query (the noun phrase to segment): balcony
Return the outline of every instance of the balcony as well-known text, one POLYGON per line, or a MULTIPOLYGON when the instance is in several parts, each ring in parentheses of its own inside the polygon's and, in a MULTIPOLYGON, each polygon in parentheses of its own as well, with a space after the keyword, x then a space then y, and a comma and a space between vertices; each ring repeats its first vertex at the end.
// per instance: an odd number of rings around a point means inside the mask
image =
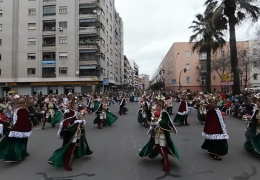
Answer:
POLYGON ((56 44, 56 40, 55 36, 43 36, 43 46, 55 46, 56 44))
POLYGON ((96 52, 100 50, 100 47, 99 47, 97 42, 93 39, 89 39, 81 38, 78 40, 80 41, 79 44, 79 48, 81 49, 81 53, 87 53, 96 52), (83 50, 84 48, 84 52, 83 50))
POLYGON ((86 3, 86 0, 79 0, 79 9, 80 13, 82 11, 87 11, 88 9, 92 9, 96 8, 100 6, 99 1, 100 0, 88 0, 86 3))
POLYGON ((43 5, 52 5, 56 4, 56 0, 43 0, 43 5))
POLYGON ((43 67, 42 70, 42 78, 55 78, 56 76, 56 68, 54 67, 43 67))
POLYGON ((56 29, 56 21, 54 20, 44 20, 43 23, 43 32, 46 33, 55 33, 56 29))
POLYGON ((79 27, 79 33, 82 34, 89 34, 92 35, 90 34, 97 35, 98 35, 98 31, 96 27, 79 27))
POLYGON ((99 59, 94 57, 92 58, 91 56, 91 58, 86 56, 86 57, 83 56, 79 58, 79 65, 98 65, 99 63, 99 59))
POLYGON ((55 68, 56 64, 56 53, 54 52, 43 52, 42 59, 43 57, 42 62, 42 67, 44 67, 55 68))
POLYGON ((199 60, 202 61, 208 60, 207 59, 207 54, 205 53, 201 53, 199 56, 199 60))
POLYGON ((101 73, 101 69, 100 69, 96 66, 79 66, 79 75, 80 77, 93 76, 99 76, 101 73))

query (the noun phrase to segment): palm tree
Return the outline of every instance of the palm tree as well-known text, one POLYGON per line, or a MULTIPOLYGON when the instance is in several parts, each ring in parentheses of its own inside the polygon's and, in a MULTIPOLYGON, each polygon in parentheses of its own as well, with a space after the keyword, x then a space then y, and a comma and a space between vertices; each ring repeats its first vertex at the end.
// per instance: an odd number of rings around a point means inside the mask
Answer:
POLYGON ((196 19, 197 20, 192 21, 192 26, 188 27, 193 31, 194 35, 190 36, 190 42, 193 43, 192 46, 192 51, 198 51, 198 53, 205 53, 207 54, 206 67, 207 68, 206 75, 206 91, 210 93, 211 91, 211 55, 212 51, 214 53, 217 49, 222 47, 225 43, 225 40, 221 37, 223 37, 223 35, 222 31, 218 30, 219 29, 214 28, 212 22, 208 19, 211 19, 212 15, 212 13, 208 12, 207 13, 195 15, 196 19))
POLYGON ((228 22, 230 41, 231 66, 234 77, 233 82, 233 94, 239 94, 240 92, 240 88, 239 71, 237 54, 236 37, 236 33, 235 26, 239 24, 247 17, 251 18, 253 22, 257 21, 260 14, 260 9, 255 4, 260 1, 258 0, 206 0, 205 5, 207 6, 206 11, 212 12, 213 10, 212 22, 216 25, 218 25, 219 21, 219 20, 224 18, 228 22))

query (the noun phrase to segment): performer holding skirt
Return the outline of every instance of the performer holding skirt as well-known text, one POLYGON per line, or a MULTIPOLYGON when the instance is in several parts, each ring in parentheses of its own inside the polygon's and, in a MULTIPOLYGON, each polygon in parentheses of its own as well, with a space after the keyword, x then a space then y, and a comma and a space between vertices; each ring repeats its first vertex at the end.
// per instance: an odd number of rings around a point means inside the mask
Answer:
POLYGON ((111 112, 108 107, 109 106, 105 105, 103 107, 103 111, 105 114, 106 119, 105 120, 103 123, 104 126, 110 126, 115 123, 115 121, 119 118, 112 113, 111 112))
POLYGON ((206 119, 205 123, 204 130, 202 134, 205 138, 205 140, 202 146, 202 149, 207 150, 209 154, 213 159, 218 160, 222 160, 221 157, 222 156, 226 155, 228 152, 228 147, 227 138, 228 140, 229 136, 227 133, 226 127, 221 111, 217 108, 217 104, 219 99, 218 96, 211 96, 208 101, 209 105, 208 103, 207 109, 208 111, 206 115, 206 119))
POLYGON ((248 151, 255 151, 260 154, 260 110, 259 112, 260 104, 260 93, 253 98, 253 100, 256 104, 256 106, 254 108, 252 117, 244 117, 248 115, 243 115, 243 119, 247 121, 247 130, 245 134, 246 138, 246 140, 244 144, 244 148, 248 151))
POLYGON ((5 163, 6 162, 19 162, 29 155, 27 151, 27 145, 29 136, 30 137, 32 130, 32 124, 29 118, 29 111, 26 109, 34 104, 34 99, 32 98, 23 98, 18 97, 18 98, 14 100, 12 105, 14 109, 13 122, 8 124, 9 132, 7 137, 6 135, 0 143, 0 159, 3 159, 5 163))
POLYGON ((60 124, 60 126, 57 134, 59 138, 63 138, 63 143, 61 148, 57 149, 53 154, 49 160, 48 163, 55 167, 59 167, 57 168, 63 167, 66 171, 70 171, 72 170, 71 165, 71 161, 73 157, 78 158, 85 156, 89 156, 93 154, 89 147, 86 139, 85 134, 84 126, 85 122, 84 118, 86 114, 85 110, 80 111, 82 112, 77 112, 78 106, 74 99, 69 106, 69 108, 66 112, 65 118, 60 124))
POLYGON ((179 124, 177 125, 189 125, 187 121, 188 114, 189 110, 187 101, 185 95, 184 95, 182 96, 181 97, 181 102, 177 113, 174 119, 174 122, 177 123, 179 124))
POLYGON ((160 96, 156 98, 155 103, 155 110, 156 110, 153 114, 151 125, 148 134, 152 134, 149 141, 142 149, 138 156, 143 157, 148 157, 152 159, 153 159, 159 154, 163 155, 162 156, 162 160, 161 161, 164 165, 162 170, 165 171, 169 171, 170 169, 168 154, 179 160, 179 156, 170 136, 170 132, 177 133, 177 131, 174 126, 169 115, 165 109, 167 108, 166 103, 163 97, 160 96))

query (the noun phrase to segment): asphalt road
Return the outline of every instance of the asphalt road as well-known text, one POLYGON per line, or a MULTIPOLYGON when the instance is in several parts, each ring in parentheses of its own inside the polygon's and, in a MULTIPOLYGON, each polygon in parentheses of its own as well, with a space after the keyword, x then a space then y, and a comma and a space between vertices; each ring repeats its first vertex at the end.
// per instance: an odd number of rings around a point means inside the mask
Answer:
MULTIPOLYGON (((229 154, 224 157, 222 162, 213 160, 208 156, 206 151, 202 150, 201 146, 204 140, 201 134, 203 127, 198 121, 196 117, 196 112, 192 111, 188 119, 191 126, 177 127, 178 135, 172 134, 172 138, 179 152, 182 161, 179 162, 170 157, 171 172, 165 176, 160 163, 161 156, 154 160, 138 158, 137 154, 142 147, 147 143, 149 136, 146 129, 137 123, 137 113, 138 103, 129 103, 127 106, 129 110, 128 114, 120 117, 114 125, 100 130, 93 123, 94 115, 88 115, 87 120, 86 129, 87 139, 91 149, 95 154, 91 157, 73 160, 72 166, 73 172, 67 172, 62 169, 57 169, 51 166, 47 162, 48 159, 56 149, 60 147, 62 142, 56 136, 57 128, 52 128, 47 125, 44 131, 36 127, 33 131, 33 133, 29 140, 28 151, 31 155, 22 162, 18 164, 12 164, 0 162, 0 180, 52 180, 61 179, 61 177, 65 177, 87 173, 94 176, 89 177, 84 175, 65 179, 82 180, 152 180, 158 179, 170 180, 174 179, 185 180, 260 180, 260 169, 259 165, 260 161, 260 155, 246 152, 243 148, 245 125, 243 121, 229 117, 226 121, 228 132, 230 136, 229 143, 229 154), (49 179, 45 178, 37 173, 46 173, 49 179)), ((118 108, 116 104, 110 107, 111 111, 117 115, 118 108)), ((177 105, 173 108, 176 115, 177 105)))

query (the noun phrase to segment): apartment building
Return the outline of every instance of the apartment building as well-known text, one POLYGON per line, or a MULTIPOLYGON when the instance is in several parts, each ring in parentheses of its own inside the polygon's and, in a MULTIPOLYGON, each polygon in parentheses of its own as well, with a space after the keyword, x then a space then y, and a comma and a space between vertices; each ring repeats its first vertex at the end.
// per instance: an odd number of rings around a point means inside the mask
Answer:
POLYGON ((250 40, 249 43, 249 50, 251 51, 250 54, 255 55, 257 60, 258 60, 258 63, 257 61, 252 64, 252 68, 250 68, 250 72, 249 79, 250 87, 254 88, 255 87, 260 87, 260 64, 259 60, 258 59, 260 55, 260 42, 255 40, 250 40))
POLYGON ((0 0, 0 97, 10 90, 14 90, 21 94, 33 94, 40 93, 44 94, 53 93, 62 94, 71 91, 84 93, 94 91, 101 91, 104 77, 109 80, 109 84, 104 88, 107 90, 114 88, 121 84, 124 58, 123 22, 116 10, 114 4, 114 0, 25 0, 21 1, 11 0, 0 0))
POLYGON ((153 75, 151 79, 151 85, 152 85, 158 82, 164 82, 162 70, 162 61, 160 64, 153 75))
POLYGON ((124 68, 123 81, 123 85, 125 86, 132 87, 134 82, 133 75, 133 70, 127 57, 125 55, 124 58, 124 68))
MULTIPOLYGON (((207 60, 206 53, 199 54, 196 52, 193 53, 191 49, 192 44, 188 42, 175 42, 171 47, 164 58, 163 58, 162 62, 155 73, 152 78, 152 82, 153 84, 159 81, 163 81, 165 84, 165 90, 178 91, 180 86, 181 90, 202 91, 206 90, 206 58, 207 60), (186 73, 184 70, 186 67, 186 73)), ((212 91, 217 90, 223 89, 223 84, 221 82, 221 74, 231 72, 230 67, 226 67, 223 71, 222 67, 219 67, 218 72, 212 68, 211 77, 212 91)), ((229 52, 229 44, 227 43, 225 47, 214 54, 214 58, 218 59, 222 57, 230 58, 228 54, 229 52)), ((237 42, 237 46, 243 49, 248 49, 249 45, 248 41, 240 41, 242 42, 237 42)), ((246 73, 240 75, 241 83, 242 85, 243 80, 246 76, 246 73)), ((224 86, 227 90, 231 88, 231 84, 224 86)))
POLYGON ((139 77, 139 89, 142 89, 147 90, 150 86, 150 80, 149 75, 144 74, 140 74, 139 77))
POLYGON ((133 70, 132 73, 133 82, 133 86, 135 89, 139 89, 139 67, 137 63, 132 59, 130 60, 129 61, 131 66, 133 70))

